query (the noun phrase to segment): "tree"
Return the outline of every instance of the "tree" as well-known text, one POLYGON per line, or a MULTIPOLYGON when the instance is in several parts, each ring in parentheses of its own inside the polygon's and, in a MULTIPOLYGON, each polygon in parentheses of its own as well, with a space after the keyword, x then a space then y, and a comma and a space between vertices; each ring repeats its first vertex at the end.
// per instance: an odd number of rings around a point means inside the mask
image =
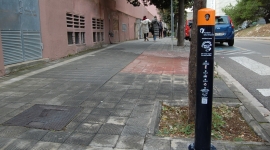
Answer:
POLYGON ((185 5, 185 0, 179 0, 178 5, 178 23, 177 38, 178 38, 177 42, 177 46, 184 46, 184 30, 185 32, 184 28, 186 27, 184 27, 185 23, 184 25, 185 17, 184 19, 185 15, 185 8, 184 3, 185 5))
POLYGON ((270 4, 269 0, 237 0, 237 4, 234 6, 230 4, 225 7, 222 9, 225 13, 231 17, 233 21, 236 26, 240 25, 241 23, 247 20, 253 21, 257 21, 260 17, 263 17, 265 19, 266 23, 269 23, 270 21, 270 4))
POLYGON ((196 106, 196 90, 197 82, 196 84, 197 76, 196 78, 197 70, 197 13, 199 9, 206 8, 206 0, 194 0, 193 9, 193 21, 191 35, 192 39, 191 40, 190 54, 189 59, 189 65, 188 82, 189 82, 188 86, 189 90, 188 89, 189 105, 189 122, 195 122, 196 106))

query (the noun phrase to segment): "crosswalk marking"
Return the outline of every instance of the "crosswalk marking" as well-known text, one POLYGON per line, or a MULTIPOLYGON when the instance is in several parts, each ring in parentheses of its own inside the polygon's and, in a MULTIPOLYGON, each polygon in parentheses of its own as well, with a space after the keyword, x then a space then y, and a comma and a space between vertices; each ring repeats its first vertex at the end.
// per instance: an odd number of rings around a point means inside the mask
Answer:
POLYGON ((250 55, 248 54, 253 54, 257 53, 257 52, 249 50, 244 50, 246 51, 240 50, 215 50, 215 55, 228 55, 241 54, 245 54, 250 55))
POLYGON ((270 67, 267 66, 251 59, 241 56, 243 57, 229 57, 233 60, 249 69, 254 72, 260 75, 270 75, 270 67))
POLYGON ((246 49, 239 47, 235 46, 233 47, 215 47, 215 55, 229 55, 242 54, 246 55, 253 54, 259 54, 258 52, 246 49))
POLYGON ((262 95, 266 97, 269 96, 270 96, 270 89, 257 89, 262 95))

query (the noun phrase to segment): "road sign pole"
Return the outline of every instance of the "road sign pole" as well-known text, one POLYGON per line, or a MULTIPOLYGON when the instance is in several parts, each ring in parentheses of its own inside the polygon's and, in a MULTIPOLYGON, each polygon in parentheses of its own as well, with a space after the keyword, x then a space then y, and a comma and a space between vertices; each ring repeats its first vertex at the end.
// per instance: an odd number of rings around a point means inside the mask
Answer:
POLYGON ((173 50, 173 35, 174 33, 173 34, 174 30, 174 19, 173 6, 173 0, 171 0, 171 50, 173 50))
POLYGON ((211 143, 211 135, 212 113, 213 86, 214 66, 214 58, 215 36, 215 10, 207 8, 199 9, 198 13, 197 26, 198 24, 197 41, 197 72, 196 105, 196 109, 195 132, 195 142, 189 146, 189 150, 217 150, 211 143))

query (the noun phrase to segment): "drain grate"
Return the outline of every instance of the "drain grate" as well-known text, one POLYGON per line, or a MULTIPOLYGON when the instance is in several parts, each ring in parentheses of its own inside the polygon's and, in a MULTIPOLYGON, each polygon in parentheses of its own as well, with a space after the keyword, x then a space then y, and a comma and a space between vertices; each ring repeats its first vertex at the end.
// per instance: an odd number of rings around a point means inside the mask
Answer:
POLYGON ((14 126, 22 126, 26 127, 42 129, 51 130, 62 130, 79 112, 83 109, 80 107, 58 106, 54 105, 45 105, 37 104, 35 105, 16 116, 9 120, 3 123, 3 125, 14 126))

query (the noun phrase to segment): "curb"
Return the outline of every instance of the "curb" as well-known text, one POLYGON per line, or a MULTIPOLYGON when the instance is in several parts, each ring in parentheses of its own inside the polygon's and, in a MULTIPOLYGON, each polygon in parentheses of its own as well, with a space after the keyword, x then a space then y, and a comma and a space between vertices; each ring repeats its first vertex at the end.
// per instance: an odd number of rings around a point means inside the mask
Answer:
POLYGON ((221 73, 222 72, 218 69, 222 69, 219 65, 217 71, 221 77, 222 80, 226 83, 228 87, 236 96, 242 103, 244 105, 239 107, 239 110, 241 114, 250 127, 254 130, 254 132, 264 140, 268 142, 264 144, 270 144, 270 124, 268 120, 264 117, 256 107, 249 103, 251 103, 251 102, 246 96, 242 94, 238 88, 231 82, 230 81, 226 75, 221 73), (262 123, 264 127, 261 126, 262 123))
POLYGON ((49 58, 45 58, 43 59, 42 59, 31 61, 24 62, 16 64, 9 65, 5 66, 5 75, 15 72, 26 69, 32 67, 36 66, 50 62, 50 59, 49 58))

